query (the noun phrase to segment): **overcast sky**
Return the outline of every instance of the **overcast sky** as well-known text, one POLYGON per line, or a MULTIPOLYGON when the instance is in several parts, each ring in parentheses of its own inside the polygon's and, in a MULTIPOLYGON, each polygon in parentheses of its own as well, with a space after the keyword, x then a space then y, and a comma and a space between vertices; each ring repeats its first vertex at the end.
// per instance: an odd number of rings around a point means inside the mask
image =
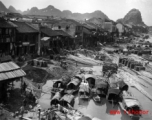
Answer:
POLYGON ((47 7, 48 5, 52 5, 57 8, 61 10, 69 10, 73 12, 85 13, 86 12, 92 12, 96 10, 100 10, 107 15, 110 19, 115 20, 119 19, 124 17, 125 14, 133 8, 139 9, 141 12, 143 20, 146 23, 144 24, 151 25, 152 27, 152 0, 0 0, 6 5, 4 6, 8 7, 11 5, 15 7, 17 9, 24 11, 33 7, 38 7, 39 9, 47 7))

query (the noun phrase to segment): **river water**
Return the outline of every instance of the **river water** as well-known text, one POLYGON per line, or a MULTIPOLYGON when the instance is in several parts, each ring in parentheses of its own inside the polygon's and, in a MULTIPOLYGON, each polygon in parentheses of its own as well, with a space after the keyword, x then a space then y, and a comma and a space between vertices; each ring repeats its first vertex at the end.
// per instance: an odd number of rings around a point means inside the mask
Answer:
MULTIPOLYGON (((131 120, 120 108, 119 106, 114 106, 116 107, 112 108, 111 104, 106 101, 105 98, 102 98, 102 100, 101 104, 96 104, 92 99, 88 101, 79 101, 79 99, 80 98, 76 97, 75 100, 74 108, 80 111, 86 115, 93 118, 94 117, 98 118, 102 120, 131 120), (110 110, 117 110, 121 112, 121 114, 112 115, 110 114, 110 110)), ((45 95, 43 92, 41 98, 39 100, 39 104, 41 105, 42 109, 46 109, 50 107, 50 103, 51 99, 50 89, 51 89, 53 84, 52 80, 48 80, 46 84, 42 87, 44 93, 45 91, 45 95)), ((152 114, 152 101, 151 101, 147 98, 144 95, 134 88, 131 88, 130 86, 130 91, 138 98, 142 105, 144 109, 145 110, 149 110, 152 114)), ((94 74, 99 75, 101 75, 102 66, 96 66, 92 68, 94 72, 94 74)), ((151 120, 152 115, 144 115, 144 118, 139 119, 141 120, 151 120)), ((152 87, 151 89, 150 87, 149 92, 152 91, 152 87)))

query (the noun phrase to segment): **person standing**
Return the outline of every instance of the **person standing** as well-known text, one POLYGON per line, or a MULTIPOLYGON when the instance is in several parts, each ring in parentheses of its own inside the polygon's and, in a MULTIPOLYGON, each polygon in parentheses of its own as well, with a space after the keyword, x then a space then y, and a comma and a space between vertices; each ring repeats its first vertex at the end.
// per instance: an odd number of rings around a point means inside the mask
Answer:
POLYGON ((24 110, 24 106, 21 106, 20 110, 21 118, 23 118, 24 112, 25 108, 24 110))

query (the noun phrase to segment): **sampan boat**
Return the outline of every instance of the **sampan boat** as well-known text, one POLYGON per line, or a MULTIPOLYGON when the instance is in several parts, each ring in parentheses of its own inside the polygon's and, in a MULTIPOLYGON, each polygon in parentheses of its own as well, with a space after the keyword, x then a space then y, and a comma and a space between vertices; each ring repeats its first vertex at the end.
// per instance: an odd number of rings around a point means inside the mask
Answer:
POLYGON ((57 92, 62 92, 63 91, 64 92, 65 87, 66 89, 66 85, 72 80, 67 76, 62 77, 61 79, 54 81, 53 82, 53 87, 51 91, 51 92, 53 95, 57 92))
POLYGON ((53 97, 50 103, 50 106, 55 105, 55 106, 60 103, 61 95, 60 91, 59 93, 58 91, 53 97))
POLYGON ((137 99, 131 96, 130 97, 128 96, 125 97, 124 96, 122 102, 119 102, 119 104, 123 111, 127 114, 128 114, 131 119, 136 119, 134 118, 138 119, 142 117, 142 114, 147 114, 142 112, 144 111, 141 109, 141 105, 137 99))
POLYGON ((105 81, 101 81, 97 83, 96 86, 96 91, 99 96, 106 96, 108 91, 108 83, 105 81))
POLYGON ((118 89, 112 88, 108 90, 108 94, 107 94, 106 98, 111 104, 112 102, 112 107, 113 105, 118 103, 120 99, 120 90, 118 89))
POLYGON ((94 75, 90 74, 86 74, 84 75, 85 81, 87 81, 89 83, 89 87, 92 88, 94 88, 95 87, 96 79, 94 75))
POLYGON ((70 82, 67 84, 66 88, 65 93, 72 94, 75 92, 77 92, 79 90, 79 86, 82 80, 82 76, 81 75, 77 75, 73 77, 72 77, 70 82))
POLYGON ((74 96, 70 94, 67 94, 63 96, 60 100, 60 105, 67 108, 70 106, 73 107, 74 105, 74 99, 75 97, 74 96))
POLYGON ((90 97, 90 90, 88 82, 81 82, 79 92, 78 94, 80 99, 89 99, 90 97))

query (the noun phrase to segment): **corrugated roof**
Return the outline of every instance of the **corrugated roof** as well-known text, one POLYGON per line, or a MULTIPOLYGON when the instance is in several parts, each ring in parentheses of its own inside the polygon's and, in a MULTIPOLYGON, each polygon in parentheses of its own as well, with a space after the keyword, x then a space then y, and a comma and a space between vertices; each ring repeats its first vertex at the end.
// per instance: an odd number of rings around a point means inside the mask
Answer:
POLYGON ((4 62, 6 63, 1 63, 0 66, 0 81, 14 78, 21 77, 25 76, 27 74, 21 69, 20 68, 20 67, 13 62, 4 62))
POLYGON ((11 79, 14 78, 22 77, 26 75, 26 73, 21 69, 17 70, 14 70, 9 72, 1 73, 0 74, 0 81, 5 80, 11 79))
POLYGON ((5 63, 1 63, 0 66, 0 72, 4 72, 14 70, 21 68, 13 62, 7 62, 5 63))
POLYGON ((38 33, 38 30, 37 30, 33 28, 29 25, 24 22, 22 22, 14 21, 13 23, 18 26, 17 29, 18 32, 21 33, 38 33))

